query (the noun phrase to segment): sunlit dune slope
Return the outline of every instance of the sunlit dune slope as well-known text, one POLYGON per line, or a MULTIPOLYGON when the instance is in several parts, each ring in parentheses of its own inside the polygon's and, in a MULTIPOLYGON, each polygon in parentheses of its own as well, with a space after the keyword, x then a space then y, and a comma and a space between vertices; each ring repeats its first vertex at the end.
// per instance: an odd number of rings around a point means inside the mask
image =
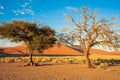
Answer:
POLYGON ((53 54, 51 53, 58 54, 65 54, 78 55, 83 53, 80 53, 80 52, 70 48, 71 47, 69 47, 62 45, 58 46, 60 45, 55 44, 54 46, 43 51, 43 53, 53 54))
MULTIPOLYGON (((81 55, 82 54, 79 50, 74 48, 75 49, 62 45, 60 45, 60 46, 56 44, 54 44, 53 47, 47 49, 43 51, 43 54, 60 54, 58 55, 62 54, 65 55, 63 54, 74 55, 81 55)), ((18 46, 12 47, 0 47, 0 52, 3 52, 13 54, 26 54, 27 53, 26 46, 27 45, 23 44, 18 46)), ((105 54, 112 55, 118 55, 119 54, 120 56, 120 52, 108 52, 103 50, 95 49, 91 49, 90 52, 92 54, 107 55, 105 54)))
POLYGON ((112 52, 108 52, 103 50, 97 49, 91 49, 90 52, 91 54, 95 54, 104 55, 120 55, 120 52, 116 52, 118 51, 114 52, 116 51, 112 52))
MULTIPOLYGON (((78 51, 72 49, 66 46, 62 45, 58 46, 57 44, 54 44, 53 47, 47 49, 43 51, 43 54, 66 54, 70 55, 68 54, 72 55, 76 55, 83 54, 78 51)), ((19 54, 23 53, 26 54, 27 53, 26 46, 25 44, 21 44, 23 45, 12 47, 2 47, 0 50, 2 52, 13 54, 19 54)), ((35 51, 35 53, 36 53, 36 52, 35 51)))
POLYGON ((18 46, 12 47, 0 47, 0 52, 8 53, 13 54, 22 54, 20 53, 25 54, 27 52, 26 47, 22 45, 18 46))

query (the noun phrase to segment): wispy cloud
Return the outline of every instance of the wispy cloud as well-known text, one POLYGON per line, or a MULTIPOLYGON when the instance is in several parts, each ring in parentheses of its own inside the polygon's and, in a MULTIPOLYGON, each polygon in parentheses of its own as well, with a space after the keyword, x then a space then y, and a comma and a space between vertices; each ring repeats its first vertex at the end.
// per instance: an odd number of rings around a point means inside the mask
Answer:
POLYGON ((14 15, 18 15, 17 11, 15 10, 12 11, 16 14, 14 15))
MULTIPOLYGON (((29 4, 33 1, 31 0, 28 1, 30 2, 25 2, 25 3, 20 5, 21 7, 21 9, 14 10, 12 11, 16 14, 14 15, 19 15, 19 14, 23 15, 27 14, 32 15, 34 15, 34 12, 31 5, 29 4)), ((20 4, 20 3, 19 2, 19 4, 20 4)))
POLYGON ((25 9, 24 12, 31 15, 34 15, 34 11, 31 9, 25 9))
POLYGON ((29 2, 25 2, 25 3, 21 5, 21 7, 25 7, 29 5, 30 3, 29 2))
POLYGON ((14 10, 14 12, 17 16, 19 14, 23 15, 27 14, 32 15, 34 15, 34 11, 30 9, 24 9, 22 10, 14 10))
POLYGON ((5 8, 1 5, 0 4, 0 9, 4 9, 5 8))
POLYGON ((0 3, 0 8, 1 12, 0 10, 0 15, 4 15, 3 9, 4 10, 5 9, 4 6, 3 7, 0 3))
POLYGON ((29 2, 32 2, 32 0, 29 0, 29 2))
POLYGON ((78 9, 74 7, 70 6, 66 6, 68 7, 64 7, 68 10, 73 10, 77 11, 78 9))
POLYGON ((20 14, 24 15, 26 13, 23 11, 19 11, 20 14))
POLYGON ((1 12, 0 11, 0 15, 3 15, 5 13, 1 12))

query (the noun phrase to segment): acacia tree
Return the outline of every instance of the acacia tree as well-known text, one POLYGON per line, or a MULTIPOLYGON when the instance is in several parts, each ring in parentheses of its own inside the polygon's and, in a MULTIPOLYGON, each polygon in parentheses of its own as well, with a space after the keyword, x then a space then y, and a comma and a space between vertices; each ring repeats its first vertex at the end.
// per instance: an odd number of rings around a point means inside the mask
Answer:
POLYGON ((29 51, 30 60, 28 64, 27 63, 28 67, 30 65, 32 66, 37 64, 35 63, 34 62, 32 58, 32 55, 35 50, 41 52, 43 52, 41 51, 45 49, 53 46, 51 45, 55 43, 55 39, 54 34, 55 36, 55 31, 48 26, 43 26, 41 27, 36 25, 38 24, 34 23, 31 23, 27 21, 17 20, 19 21, 15 20, 10 23, 4 22, 0 25, 0 38, 3 39, 7 39, 11 41, 12 42, 22 42, 26 44, 27 46, 27 48, 29 51))
MULTIPOLYGON (((83 7, 82 9, 82 16, 80 16, 80 19, 77 23, 76 21, 72 16, 68 14, 67 16, 66 14, 67 20, 75 26, 74 28, 66 28, 62 29, 62 35, 63 36, 59 37, 63 39, 61 40, 68 44, 70 43, 71 45, 70 41, 67 40, 72 39, 72 43, 74 40, 74 42, 78 42, 79 44, 80 49, 82 49, 86 59, 86 63, 89 68, 93 68, 93 65, 92 65, 89 57, 90 53, 90 49, 96 45, 107 46, 110 48, 115 48, 119 46, 118 42, 120 37, 119 38, 119 34, 118 31, 114 30, 113 29, 113 24, 116 24, 113 21, 114 17, 113 16, 111 20, 107 20, 106 18, 99 18, 96 12, 97 11, 95 11, 91 13, 86 12, 88 11, 88 7, 83 7), (68 36, 69 34, 69 38, 68 36)), ((76 9, 74 10, 76 10, 78 15, 80 15, 81 13, 77 12, 80 10, 76 9)))

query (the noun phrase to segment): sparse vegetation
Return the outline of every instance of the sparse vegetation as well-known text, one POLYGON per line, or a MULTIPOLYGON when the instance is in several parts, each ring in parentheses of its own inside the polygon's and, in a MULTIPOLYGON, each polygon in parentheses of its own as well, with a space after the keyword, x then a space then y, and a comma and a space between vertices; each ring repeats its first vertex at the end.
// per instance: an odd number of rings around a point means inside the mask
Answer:
POLYGON ((30 58, 29 59, 29 63, 25 66, 30 66, 37 65, 36 62, 35 64, 32 58, 32 55, 34 51, 42 52, 42 50, 52 47, 52 46, 55 42, 56 41, 54 35, 55 35, 55 31, 48 26, 36 26, 39 25, 35 23, 31 23, 27 21, 18 20, 17 22, 17 20, 13 20, 13 21, 9 23, 7 22, 3 22, 0 26, 0 38, 2 39, 6 39, 11 41, 12 42, 22 42, 27 45, 27 48, 25 49, 28 49, 29 53, 28 53, 30 58))
MULTIPOLYGON (((36 63, 45 63, 48 62, 46 63, 59 64, 85 64, 85 60, 84 56, 34 56, 33 59, 36 63)), ((90 56, 91 60, 94 65, 94 66, 99 67, 104 67, 116 65, 120 65, 120 56, 116 56, 108 55, 110 56, 106 55, 98 55, 100 56, 97 55, 95 56, 90 56)), ((29 57, 2 57, 4 58, 0 58, 0 62, 8 63, 17 62, 24 62, 24 63, 29 61, 29 57)))
POLYGON ((119 33, 120 31, 118 30, 114 30, 113 27, 116 23, 117 24, 114 19, 116 18, 114 17, 110 18, 112 19, 107 19, 103 17, 98 16, 98 15, 97 11, 89 12, 88 10, 90 9, 87 7, 82 7, 82 14, 80 9, 76 9, 76 8, 72 11, 76 13, 79 19, 74 18, 75 15, 71 15, 71 14, 66 15, 67 19, 67 22, 70 23, 69 28, 63 28, 62 30, 62 34, 58 35, 61 37, 59 37, 62 43, 63 42, 65 44, 69 45, 74 47, 75 44, 73 43, 78 42, 78 46, 80 50, 84 53, 86 59, 84 60, 86 60, 86 64, 88 67, 89 68, 94 68, 94 66, 93 66, 89 57, 90 53, 90 49, 93 47, 100 46, 105 47, 109 47, 110 49, 113 48, 116 50, 120 46, 119 43, 120 37, 119 33), (76 27, 73 27, 74 26, 76 27))
POLYGON ((63 0, 0 0, 0 80, 120 80, 120 0, 63 0), (100 14, 98 13, 100 9, 100 14))

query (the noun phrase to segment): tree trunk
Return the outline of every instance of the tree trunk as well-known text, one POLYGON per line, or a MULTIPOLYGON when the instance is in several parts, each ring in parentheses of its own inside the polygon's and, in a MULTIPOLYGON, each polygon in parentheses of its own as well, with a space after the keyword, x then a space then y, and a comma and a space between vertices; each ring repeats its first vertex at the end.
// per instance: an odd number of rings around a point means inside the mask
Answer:
POLYGON ((88 68, 94 68, 94 66, 93 66, 89 57, 89 53, 90 49, 86 49, 88 50, 85 50, 85 54, 86 64, 88 68))
POLYGON ((31 52, 29 56, 30 60, 30 63, 33 63, 32 52, 31 52))
POLYGON ((30 59, 29 63, 28 63, 25 65, 23 66, 38 66, 38 64, 34 63, 32 53, 33 55, 33 51, 30 51, 29 56, 29 61, 30 59))
POLYGON ((30 60, 28 64, 26 65, 29 66, 35 66, 35 62, 34 64, 32 53, 33 55, 33 51, 30 51, 29 56, 29 60, 30 60))

